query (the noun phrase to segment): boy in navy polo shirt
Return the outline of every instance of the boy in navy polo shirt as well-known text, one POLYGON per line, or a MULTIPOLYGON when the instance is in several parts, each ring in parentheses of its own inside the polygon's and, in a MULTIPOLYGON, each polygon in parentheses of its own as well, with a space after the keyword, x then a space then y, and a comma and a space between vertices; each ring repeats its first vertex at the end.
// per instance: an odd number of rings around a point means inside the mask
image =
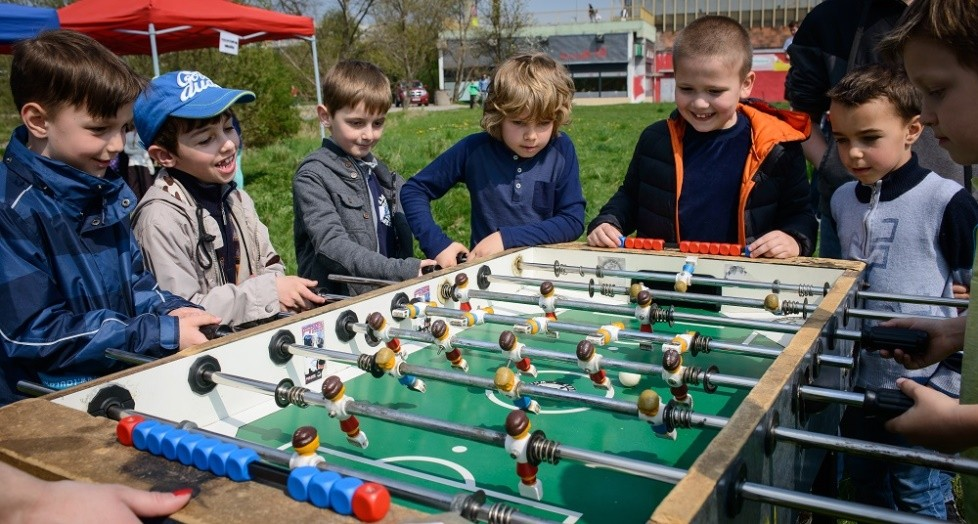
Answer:
POLYGON ((565 242, 577 239, 583 231, 585 204, 579 177, 579 167, 575 148, 569 137, 558 130, 569 121, 574 85, 566 69, 545 53, 516 55, 501 64, 490 84, 481 124, 485 131, 466 137, 438 157, 404 185, 401 196, 408 222, 424 253, 443 267, 455 266, 459 253, 467 253, 470 259, 483 257, 514 247, 565 242), (430 201, 440 198, 459 182, 466 185, 471 197, 471 249, 452 239, 433 221, 430 201))

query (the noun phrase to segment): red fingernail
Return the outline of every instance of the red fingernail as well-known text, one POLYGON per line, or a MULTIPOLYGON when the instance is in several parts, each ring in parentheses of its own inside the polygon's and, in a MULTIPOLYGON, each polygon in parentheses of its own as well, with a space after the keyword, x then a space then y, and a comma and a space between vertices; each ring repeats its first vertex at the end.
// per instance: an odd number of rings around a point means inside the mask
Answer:
POLYGON ((194 489, 190 488, 183 488, 173 491, 172 494, 177 497, 178 497, 186 495, 192 495, 194 489))

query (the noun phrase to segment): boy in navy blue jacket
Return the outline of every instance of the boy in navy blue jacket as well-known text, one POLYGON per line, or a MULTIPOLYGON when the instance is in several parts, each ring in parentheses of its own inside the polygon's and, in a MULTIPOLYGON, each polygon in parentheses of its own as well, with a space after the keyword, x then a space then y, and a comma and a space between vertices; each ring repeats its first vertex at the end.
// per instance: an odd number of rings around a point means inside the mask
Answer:
POLYGON ((108 165, 122 149, 132 115, 133 102, 146 82, 103 46, 87 36, 68 31, 49 32, 14 46, 10 88, 24 124, 13 132, 0 169, 0 309, 0 406, 18 399, 15 389, 17 380, 39 381, 56 389, 69 387, 113 371, 116 366, 103 353, 109 347, 152 356, 163 356, 206 340, 199 328, 221 320, 160 289, 152 275, 144 270, 142 255, 130 231, 129 218, 137 197, 108 165))
POLYGON ((484 132, 468 136, 442 154, 406 183, 400 192, 406 217, 425 254, 443 267, 455 266, 458 253, 468 253, 470 259, 488 256, 508 248, 573 241, 583 233, 585 203, 579 177, 579 167, 575 149, 570 139, 558 129, 569 120, 574 87, 568 72, 545 53, 516 55, 501 65, 491 81, 481 123, 484 132), (458 183, 465 184, 471 196, 471 251, 445 234, 431 216, 431 201, 440 198, 458 183))

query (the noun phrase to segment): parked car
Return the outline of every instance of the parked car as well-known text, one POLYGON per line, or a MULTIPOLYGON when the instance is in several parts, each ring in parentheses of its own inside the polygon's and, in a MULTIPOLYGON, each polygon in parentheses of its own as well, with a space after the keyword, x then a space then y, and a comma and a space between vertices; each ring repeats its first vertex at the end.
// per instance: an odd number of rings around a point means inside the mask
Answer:
POLYGON ((405 104, 409 105, 414 104, 421 106, 428 106, 430 102, 429 94, 426 88, 422 82, 417 80, 402 81, 397 84, 395 91, 394 101, 396 106, 400 107, 405 104))

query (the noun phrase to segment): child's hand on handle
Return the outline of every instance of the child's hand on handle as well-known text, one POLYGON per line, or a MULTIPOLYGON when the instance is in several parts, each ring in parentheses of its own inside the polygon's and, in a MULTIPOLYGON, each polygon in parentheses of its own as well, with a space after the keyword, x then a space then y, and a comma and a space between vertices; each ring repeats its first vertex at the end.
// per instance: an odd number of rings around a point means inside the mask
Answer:
POLYGON ((441 268, 434 259, 426 259, 421 261, 419 268, 418 275, 419 277, 424 275, 441 269, 441 268))
POLYGON ((457 242, 453 242, 435 257, 436 263, 443 268, 449 268, 458 265, 457 257, 459 253, 463 253, 468 254, 468 250, 461 244, 457 242))
POLYGON ((902 415, 886 422, 885 426, 888 431, 904 435, 910 442, 946 453, 955 453, 973 445, 974 437, 963 427, 957 427, 961 417, 959 411, 963 409, 958 400, 906 378, 899 378, 896 383, 902 392, 915 401, 915 405, 902 415))
POLYGON ((758 238, 748 246, 751 258, 759 258, 761 257, 782 259, 800 256, 800 247, 797 241, 793 237, 782 231, 778 230, 773 230, 758 238))
POLYGON ((318 295, 315 291, 315 289, 319 282, 295 276, 281 276, 276 278, 276 285, 281 312, 293 312, 297 313, 325 303, 326 299, 318 295))
POLYGON ((477 244, 470 253, 469 258, 472 259, 486 257, 500 252, 504 250, 504 247, 501 235, 498 231, 486 237, 477 244))
POLYGON ((609 223, 603 223, 599 225, 588 235, 587 240, 588 245, 598 247, 610 247, 608 248, 620 247, 620 243, 622 234, 619 230, 609 223))
MULTIPOLYGON (((179 320, 179 349, 182 350, 194 345, 206 342, 208 339, 205 334, 201 331, 201 327, 212 325, 218 325, 222 319, 202 310, 196 309, 197 314, 191 315, 182 315, 173 314, 180 310, 176 310, 170 313, 171 316, 176 316, 179 320)), ((192 309, 190 308, 179 308, 182 309, 192 309)))
POLYGON ((891 319, 879 325, 883 327, 890 327, 914 329, 925 331, 929 336, 929 343, 926 351, 918 354, 912 354, 899 349, 880 349, 879 355, 884 358, 892 358, 908 369, 920 369, 941 361, 956 352, 962 349, 964 342, 964 334, 966 317, 945 318, 916 317, 891 319))

